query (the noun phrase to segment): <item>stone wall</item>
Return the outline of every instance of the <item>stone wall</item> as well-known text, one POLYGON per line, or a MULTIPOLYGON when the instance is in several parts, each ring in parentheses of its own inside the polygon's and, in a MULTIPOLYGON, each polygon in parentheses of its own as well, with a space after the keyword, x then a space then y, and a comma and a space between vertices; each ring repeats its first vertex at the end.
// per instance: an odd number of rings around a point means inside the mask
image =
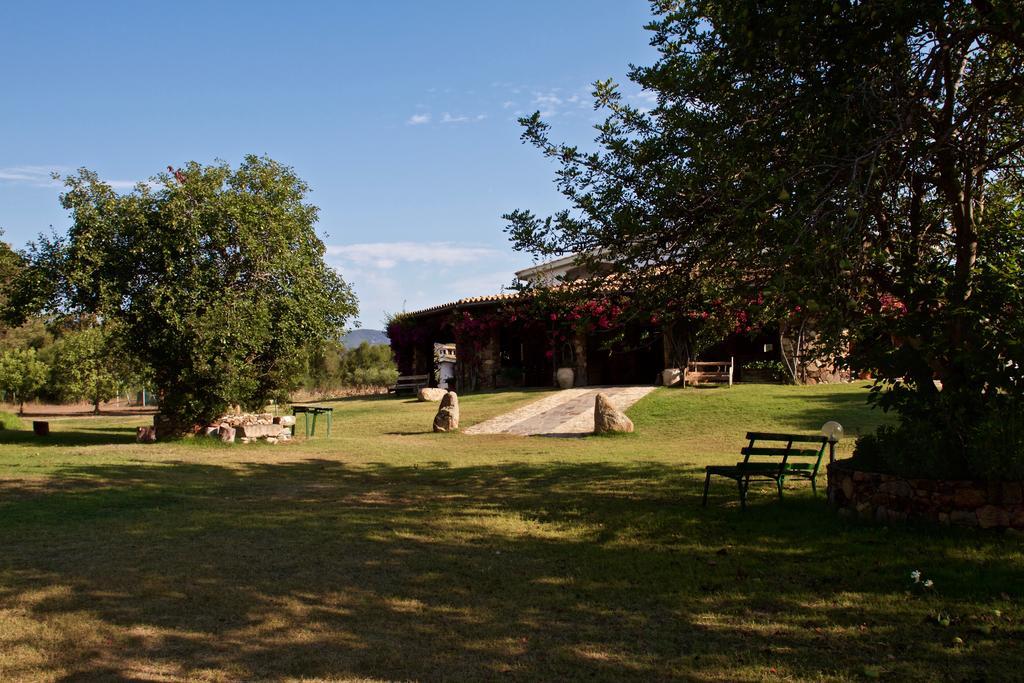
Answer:
POLYGON ((853 469, 848 460, 834 462, 828 466, 828 501, 843 513, 887 523, 921 520, 938 523, 988 528, 1024 530, 1024 482, 985 482, 962 480, 909 479, 895 475, 865 472, 853 469))

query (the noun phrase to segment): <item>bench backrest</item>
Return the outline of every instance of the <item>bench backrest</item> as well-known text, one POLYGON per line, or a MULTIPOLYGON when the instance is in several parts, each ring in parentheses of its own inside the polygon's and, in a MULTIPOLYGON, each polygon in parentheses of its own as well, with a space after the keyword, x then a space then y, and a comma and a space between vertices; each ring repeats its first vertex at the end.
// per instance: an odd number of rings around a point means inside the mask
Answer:
POLYGON ((744 456, 743 463, 748 463, 752 457, 759 458, 778 459, 779 471, 784 470, 790 458, 814 458, 814 463, 810 472, 811 476, 815 476, 819 468, 828 442, 827 437, 820 435, 809 435, 757 432, 747 432, 746 437, 750 443, 740 451, 744 456), (764 445, 766 441, 770 445, 764 445))
POLYGON ((413 375, 399 376, 397 379, 396 384, 402 385, 403 384, 410 384, 428 381, 430 376, 427 373, 422 375, 413 375))

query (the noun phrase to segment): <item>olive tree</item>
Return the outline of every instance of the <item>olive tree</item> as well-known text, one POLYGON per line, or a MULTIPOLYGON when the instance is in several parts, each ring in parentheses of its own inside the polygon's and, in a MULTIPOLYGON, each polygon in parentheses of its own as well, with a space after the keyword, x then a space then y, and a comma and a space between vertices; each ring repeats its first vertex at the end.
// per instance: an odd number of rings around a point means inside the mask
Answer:
MULTIPOLYGON (((820 350, 838 353, 853 368, 878 377, 876 397, 944 446, 962 474, 980 474, 972 465, 979 426, 1024 425, 1024 350, 1021 345, 1021 181, 1024 165, 1024 19, 1019 2, 933 0, 805 2, 794 0, 660 0, 649 27, 660 58, 652 65, 632 67, 631 77, 655 102, 649 111, 635 105, 610 81, 595 85, 595 104, 606 112, 593 151, 555 142, 539 113, 522 120, 525 140, 559 163, 556 181, 572 208, 544 219, 524 209, 507 214, 508 230, 517 248, 545 255, 584 253, 584 260, 610 262, 620 285, 652 305, 683 311, 710 297, 752 309, 761 323, 814 325, 820 350)), ((1024 464, 1024 437, 1006 433, 1020 459, 1024 464)), ((904 450, 935 452, 929 444, 919 443, 904 450)))
POLYGON ((308 347, 339 336, 356 310, 356 298, 347 283, 323 259, 325 248, 314 229, 319 209, 306 201, 308 186, 288 167, 266 157, 248 156, 236 169, 223 162, 208 165, 192 162, 161 174, 121 195, 86 168, 64 179, 62 203, 73 219, 67 235, 43 238, 30 249, 28 267, 15 285, 11 309, 23 311, 42 309, 54 314, 87 314, 118 327, 126 352, 150 368, 163 413, 182 427, 211 419, 234 402, 254 409, 272 398, 282 399, 290 389, 308 347))

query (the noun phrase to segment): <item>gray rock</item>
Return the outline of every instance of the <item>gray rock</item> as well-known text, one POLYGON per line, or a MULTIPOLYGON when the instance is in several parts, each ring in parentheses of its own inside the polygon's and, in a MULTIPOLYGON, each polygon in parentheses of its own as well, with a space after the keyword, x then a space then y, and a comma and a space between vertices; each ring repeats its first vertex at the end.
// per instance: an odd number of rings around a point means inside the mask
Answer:
POLYGON ((443 399, 447 392, 445 389, 432 387, 421 387, 418 392, 418 400, 422 402, 437 402, 443 400, 443 399))
POLYGON ((236 429, 227 425, 221 425, 219 432, 219 437, 222 442, 227 443, 234 443, 236 436, 236 429))
POLYGON ((632 421, 621 411, 616 408, 604 393, 598 393, 595 400, 595 423, 594 434, 613 432, 633 433, 634 428, 632 421))
POLYGON ((437 414, 434 419, 433 424, 433 432, 446 432, 458 430, 460 415, 457 393, 449 391, 443 397, 437 414))
POLYGON ((241 425, 237 427, 239 437, 254 438, 278 437, 287 428, 281 425, 269 424, 256 424, 254 425, 241 425))

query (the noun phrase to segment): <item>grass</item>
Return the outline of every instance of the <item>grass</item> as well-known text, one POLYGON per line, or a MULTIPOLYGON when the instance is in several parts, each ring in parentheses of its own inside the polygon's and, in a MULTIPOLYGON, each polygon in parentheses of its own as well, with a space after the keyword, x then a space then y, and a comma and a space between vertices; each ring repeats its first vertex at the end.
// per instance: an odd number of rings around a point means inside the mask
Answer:
MULTIPOLYGON (((0 679, 235 680, 657 680, 730 681, 795 680, 1021 680, 1024 669, 1024 554, 1020 538, 956 529, 875 526, 839 518, 804 487, 794 487, 780 504, 766 487, 752 491, 750 510, 741 514, 730 482, 717 483, 707 509, 699 507, 703 465, 734 462, 746 429, 815 431, 827 419, 838 419, 851 435, 873 428, 883 416, 864 407, 861 387, 738 386, 730 390, 657 390, 630 410, 638 433, 610 438, 559 439, 429 433, 435 405, 394 398, 336 400, 333 435, 288 445, 233 447, 203 442, 143 446, 132 442, 137 419, 53 420, 49 440, 8 432, 0 449, 0 679), (917 568, 936 585, 927 595, 910 591, 909 573, 917 568)), ((540 397, 534 391, 461 396, 464 427, 540 397)))

